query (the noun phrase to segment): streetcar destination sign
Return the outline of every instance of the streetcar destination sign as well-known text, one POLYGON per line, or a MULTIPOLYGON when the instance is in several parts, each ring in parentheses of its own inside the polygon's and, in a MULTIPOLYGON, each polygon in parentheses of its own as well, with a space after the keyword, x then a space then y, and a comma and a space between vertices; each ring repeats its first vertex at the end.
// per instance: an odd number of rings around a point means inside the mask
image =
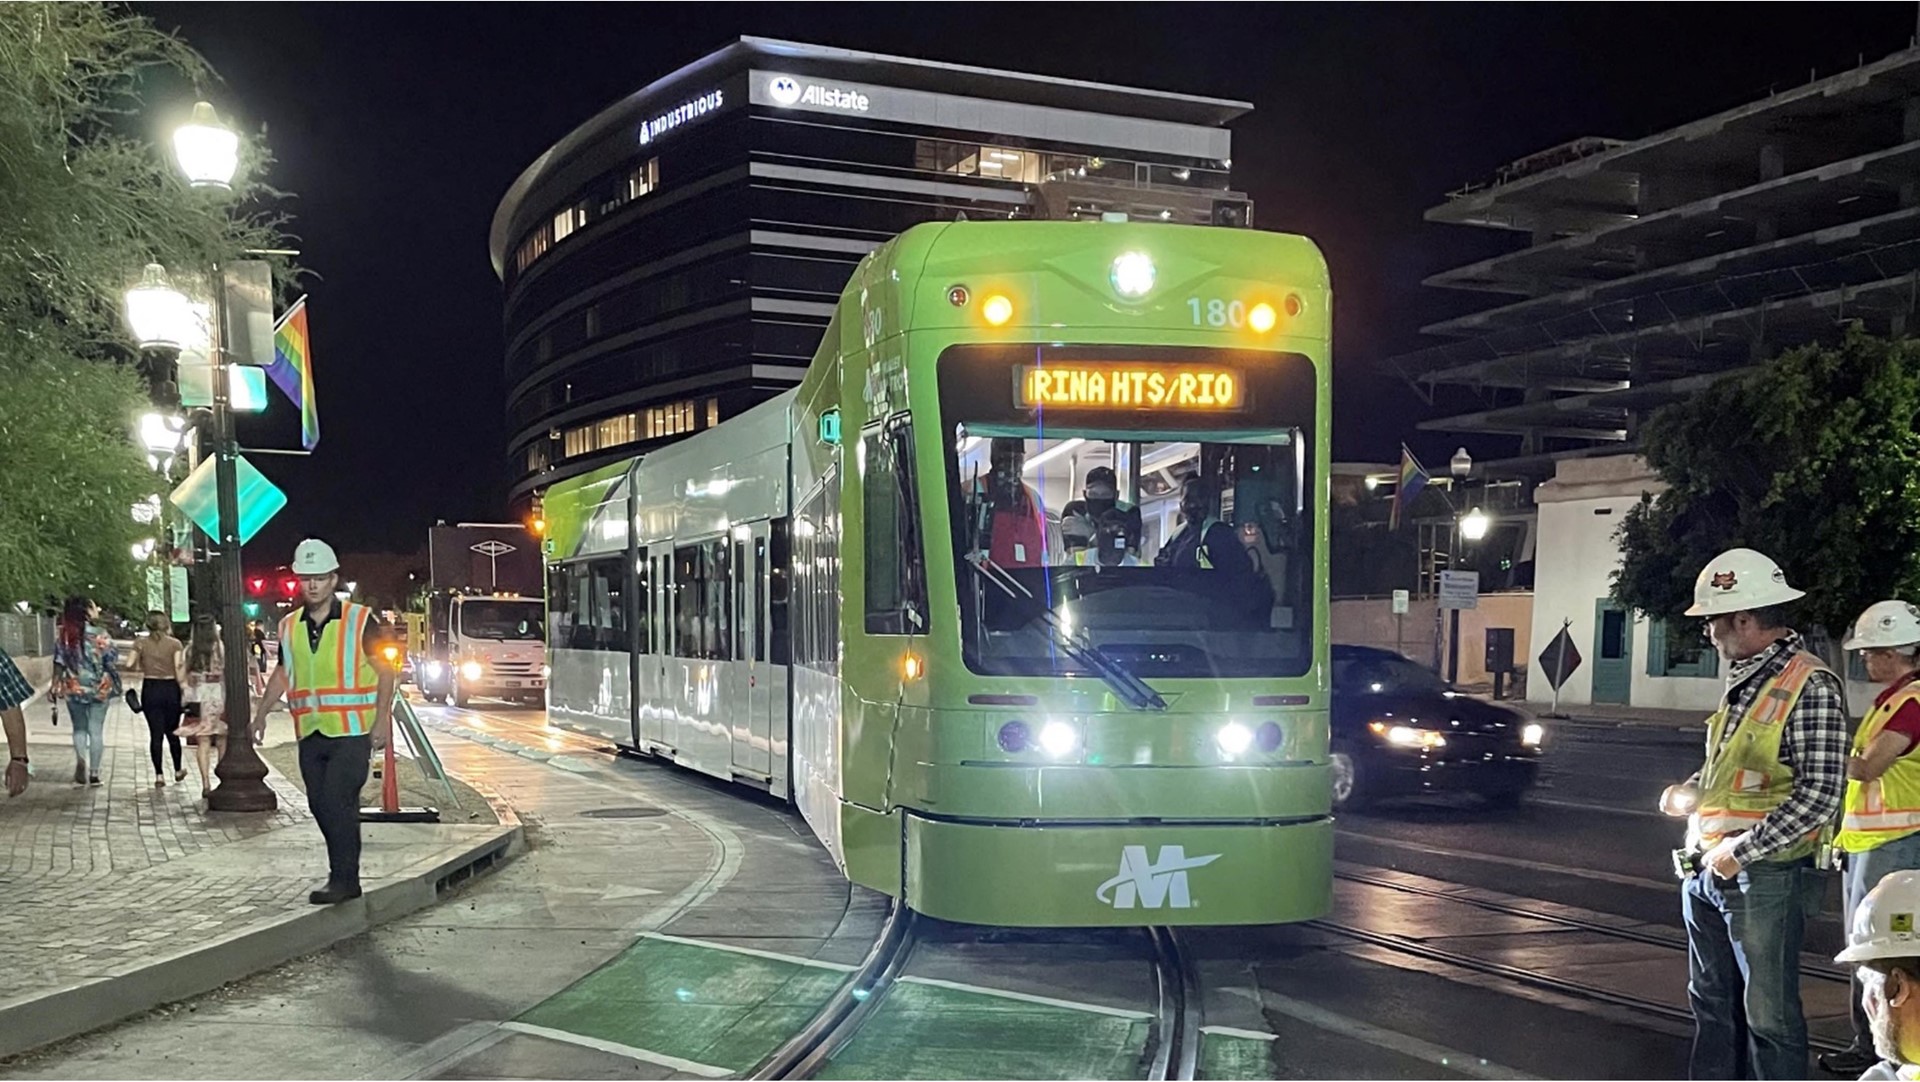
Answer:
POLYGON ((1018 402, 1022 407, 1167 409, 1197 411, 1223 411, 1240 409, 1244 403, 1244 385, 1240 374, 1230 369, 1175 365, 1093 362, 1019 366, 1016 372, 1018 402))

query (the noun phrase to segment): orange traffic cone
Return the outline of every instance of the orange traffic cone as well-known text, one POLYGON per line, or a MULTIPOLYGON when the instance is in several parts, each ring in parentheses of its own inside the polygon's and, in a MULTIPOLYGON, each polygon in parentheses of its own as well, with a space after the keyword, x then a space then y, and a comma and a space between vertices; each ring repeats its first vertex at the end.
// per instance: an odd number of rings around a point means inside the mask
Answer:
POLYGON ((389 815, 399 813, 399 800, 394 743, 390 738, 384 750, 384 774, 382 790, 382 810, 389 815))

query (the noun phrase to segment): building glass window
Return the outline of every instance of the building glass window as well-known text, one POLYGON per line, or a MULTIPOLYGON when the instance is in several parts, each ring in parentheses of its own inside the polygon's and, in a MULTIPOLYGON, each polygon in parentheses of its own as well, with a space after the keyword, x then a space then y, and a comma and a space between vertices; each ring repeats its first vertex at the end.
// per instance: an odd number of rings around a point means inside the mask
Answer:
POLYGON ((1656 619, 1649 620, 1648 675, 1656 677, 1693 677, 1712 678, 1718 676, 1718 654, 1702 633, 1697 621, 1656 619))
POLYGON ((566 208, 554 216, 552 227, 553 238, 556 242, 569 236, 586 222, 586 211, 584 206, 575 206, 566 208))
POLYGON ((706 403, 707 413, 707 428, 716 427, 720 422, 719 404, 717 398, 709 398, 706 403))
POLYGON ((659 158, 653 158, 633 170, 627 180, 627 197, 629 201, 649 194, 659 186, 659 158))

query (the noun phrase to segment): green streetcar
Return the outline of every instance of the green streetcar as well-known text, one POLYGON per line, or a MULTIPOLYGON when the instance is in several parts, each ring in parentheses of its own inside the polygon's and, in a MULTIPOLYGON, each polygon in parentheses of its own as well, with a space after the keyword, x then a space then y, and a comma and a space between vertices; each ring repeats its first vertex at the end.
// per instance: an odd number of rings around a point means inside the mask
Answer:
POLYGON ((625 748, 790 798, 850 879, 945 920, 1023 926, 1250 924, 1315 919, 1331 907, 1325 508, 1329 459, 1330 291, 1323 257, 1304 237, 1233 229, 1105 222, 962 222, 916 226, 871 253, 855 271, 801 386, 709 430, 634 460, 556 484, 547 491, 552 720, 611 738, 625 748))

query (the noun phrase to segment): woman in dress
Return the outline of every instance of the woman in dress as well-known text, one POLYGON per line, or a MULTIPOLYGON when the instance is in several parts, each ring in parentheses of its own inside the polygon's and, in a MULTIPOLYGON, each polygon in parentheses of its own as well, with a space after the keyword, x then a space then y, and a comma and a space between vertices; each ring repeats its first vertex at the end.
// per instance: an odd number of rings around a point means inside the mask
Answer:
POLYGON ((101 610, 85 596, 68 597, 59 624, 54 656, 53 698, 67 702, 73 729, 72 739, 76 753, 75 785, 100 786, 105 722, 109 704, 123 694, 119 658, 109 633, 92 623, 101 610))
POLYGON ((149 634, 135 642, 131 664, 142 676, 141 705, 149 730, 149 750, 155 774, 155 788, 164 787, 166 782, 162 753, 163 741, 170 749, 176 783, 185 780, 186 773, 182 760, 181 740, 178 731, 183 706, 182 683, 184 676, 184 645, 172 634, 172 625, 163 612, 149 612, 147 623, 149 634))
POLYGON ((202 785, 204 798, 210 795, 213 787, 213 767, 223 752, 227 727, 224 705, 224 686, 223 647, 212 616, 204 615, 196 619, 185 655, 187 716, 179 728, 179 735, 194 742, 196 765, 202 785))

